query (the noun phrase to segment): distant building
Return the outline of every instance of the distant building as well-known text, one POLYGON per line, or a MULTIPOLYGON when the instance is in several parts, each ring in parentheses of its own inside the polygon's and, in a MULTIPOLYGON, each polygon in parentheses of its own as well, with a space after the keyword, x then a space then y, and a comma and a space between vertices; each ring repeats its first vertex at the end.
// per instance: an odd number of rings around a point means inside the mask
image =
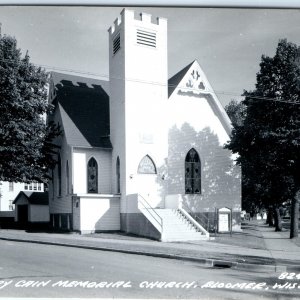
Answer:
POLYGON ((48 206, 49 201, 48 192, 28 192, 21 191, 17 196, 13 203, 16 207, 15 214, 15 222, 18 222, 22 226, 30 226, 38 224, 47 224, 48 226, 49 220, 49 204, 48 206))
POLYGON ((111 230, 121 230, 166 241, 179 240, 200 239, 208 236, 206 224, 214 225, 217 221, 215 212, 219 209, 232 212, 232 228, 240 231, 241 192, 241 176, 240 167, 236 166, 231 152, 222 147, 229 139, 231 125, 228 117, 197 61, 192 62, 168 80, 167 49, 167 20, 159 17, 153 24, 151 15, 141 14, 140 18, 136 19, 133 11, 124 9, 120 17, 109 30, 109 81, 103 81, 57 73, 53 73, 49 93, 50 101, 55 105, 55 111, 48 117, 61 125, 64 134, 55 141, 61 147, 58 157, 58 164, 53 171, 53 179, 49 186, 50 224, 56 228, 74 230, 84 233, 111 230))
POLYGON ((1 182, 0 183, 0 211, 12 211, 14 210, 14 206, 13 202, 20 191, 26 191, 43 192, 44 190, 44 184, 42 183, 32 183, 28 184, 24 183, 19 183, 3 181, 1 182))

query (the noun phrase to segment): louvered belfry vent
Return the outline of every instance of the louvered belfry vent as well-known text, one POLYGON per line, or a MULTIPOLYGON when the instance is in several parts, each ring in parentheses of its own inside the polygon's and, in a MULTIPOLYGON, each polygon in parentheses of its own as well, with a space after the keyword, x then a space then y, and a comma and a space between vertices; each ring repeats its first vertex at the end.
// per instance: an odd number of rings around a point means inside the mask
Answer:
POLYGON ((120 48, 120 35, 118 35, 113 41, 113 54, 116 54, 117 52, 120 48))
POLYGON ((155 48, 156 48, 156 33, 138 29, 137 32, 137 43, 142 45, 149 46, 155 48))

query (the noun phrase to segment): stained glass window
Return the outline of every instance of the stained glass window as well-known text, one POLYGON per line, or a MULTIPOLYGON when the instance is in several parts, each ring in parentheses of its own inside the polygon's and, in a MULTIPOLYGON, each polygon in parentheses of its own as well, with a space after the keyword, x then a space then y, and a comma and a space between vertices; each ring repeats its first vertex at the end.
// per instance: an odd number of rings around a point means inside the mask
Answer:
POLYGON ((138 168, 138 173, 143 174, 157 174, 155 165, 153 161, 149 155, 146 155, 140 162, 138 168))
POLYGON ((117 193, 120 193, 120 161, 119 157, 117 157, 116 168, 117 185, 117 193))
POLYGON ((69 194, 69 166, 68 161, 67 159, 66 166, 66 194, 69 194))
POLYGON ((188 153, 185 160, 185 193, 188 194, 200 194, 201 192, 201 162, 198 154, 196 150, 192 148, 188 153))
POLYGON ((57 169, 58 177, 57 182, 58 180, 58 196, 61 196, 61 190, 62 186, 61 179, 61 159, 59 154, 58 157, 58 164, 57 169))
POLYGON ((93 158, 91 158, 88 162, 87 179, 88 193, 98 193, 98 165, 95 159, 93 158))

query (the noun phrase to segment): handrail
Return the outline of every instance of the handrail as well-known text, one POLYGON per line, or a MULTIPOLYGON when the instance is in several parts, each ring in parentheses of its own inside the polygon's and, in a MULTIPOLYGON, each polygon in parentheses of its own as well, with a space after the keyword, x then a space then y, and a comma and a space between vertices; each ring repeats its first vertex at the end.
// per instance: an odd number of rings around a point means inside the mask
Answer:
POLYGON ((163 220, 161 216, 154 210, 144 197, 139 194, 138 195, 138 202, 142 204, 144 208, 145 208, 159 225, 161 228, 161 234, 163 230, 163 220), (157 218, 151 213, 153 212, 158 216, 159 220, 157 220, 157 218), (141 201, 139 200, 142 199, 148 206, 147 208, 146 205, 141 201), (159 221, 160 219, 160 223, 159 221))
POLYGON ((179 212, 197 229, 203 233, 207 236, 209 237, 209 232, 200 224, 192 217, 191 216, 191 215, 182 208, 178 208, 179 212))
POLYGON ((202 224, 205 226, 203 226, 209 233, 210 225, 210 221, 208 217, 204 214, 200 212, 198 212, 202 215, 200 216, 203 216, 205 220, 205 224, 203 224, 202 220, 201 219, 196 213, 192 211, 190 207, 186 204, 182 202, 182 205, 185 210, 200 224, 202 225, 202 224))

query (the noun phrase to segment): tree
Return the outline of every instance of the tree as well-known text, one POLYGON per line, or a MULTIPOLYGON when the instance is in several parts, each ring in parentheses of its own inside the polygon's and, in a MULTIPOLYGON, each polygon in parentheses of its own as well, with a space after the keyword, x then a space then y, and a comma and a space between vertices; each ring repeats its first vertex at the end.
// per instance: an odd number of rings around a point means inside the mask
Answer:
MULTIPOLYGON (((244 91, 245 117, 243 123, 234 127, 231 140, 225 147, 239 154, 238 162, 246 172, 251 185, 255 187, 264 206, 273 206, 275 213, 275 222, 276 230, 281 230, 280 221, 279 206, 287 200, 292 199, 297 204, 299 200, 300 181, 299 183, 300 127, 300 69, 299 64, 300 48, 296 45, 285 40, 280 40, 274 57, 261 56, 260 70, 257 75, 257 81, 255 91, 244 91)), ((296 227, 291 232, 291 237, 297 236, 296 227)), ((292 218, 292 223, 298 217, 294 214, 292 218)))
POLYGON ((46 182, 49 177, 48 169, 53 168, 56 162, 54 158, 55 146, 52 141, 59 133, 59 128, 52 124, 47 125, 45 121, 45 116, 53 108, 48 104, 47 97, 47 73, 31 63, 28 53, 22 59, 20 49, 17 48, 17 42, 15 38, 6 35, 0 37, 0 146, 0 181, 26 182, 33 181, 46 182))
POLYGON ((236 126, 240 126, 243 124, 245 117, 245 115, 246 107, 242 101, 240 102, 237 101, 233 99, 225 106, 225 110, 229 117, 232 123, 232 125, 235 129, 236 126))
MULTIPOLYGON (((262 198, 262 188, 261 181, 257 179, 256 175, 255 168, 252 167, 252 163, 248 162, 241 165, 242 169, 242 209, 252 213, 256 212, 256 210, 261 208, 264 206, 261 200, 262 198)), ((246 107, 243 101, 239 102, 235 100, 231 100, 228 105, 225 106, 225 109, 231 121, 233 128, 239 128, 243 125, 246 115, 246 107)))

